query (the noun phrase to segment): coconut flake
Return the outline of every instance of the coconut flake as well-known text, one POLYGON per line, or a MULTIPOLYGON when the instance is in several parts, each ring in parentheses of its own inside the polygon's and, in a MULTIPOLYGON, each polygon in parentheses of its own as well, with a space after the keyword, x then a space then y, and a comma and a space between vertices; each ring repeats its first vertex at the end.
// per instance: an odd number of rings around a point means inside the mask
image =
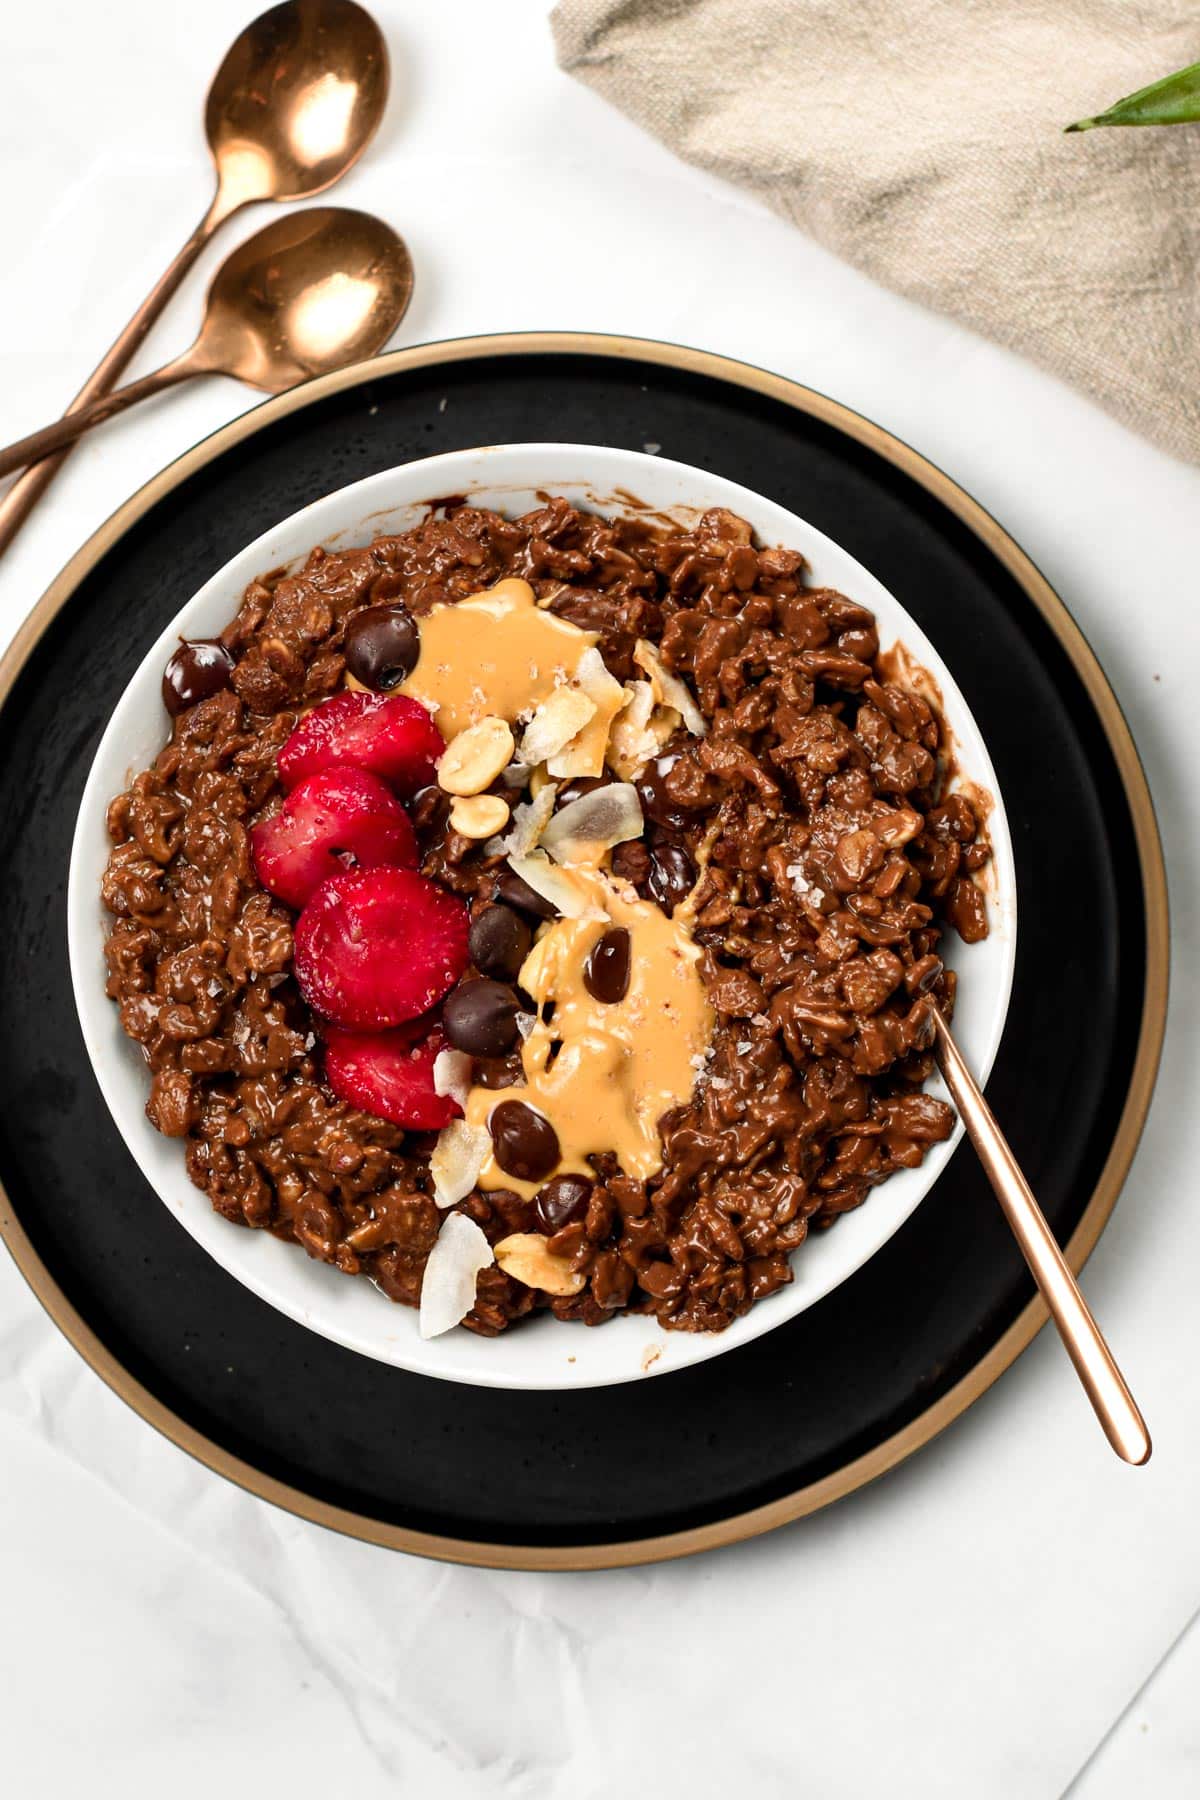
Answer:
POLYGON ((552 818, 542 835, 542 845, 557 862, 565 864, 596 859, 599 854, 622 842, 640 837, 645 826, 637 790, 629 783, 613 783, 592 791, 567 805, 552 818))
POLYGON ((543 851, 523 857, 508 855, 508 865, 535 892, 566 917, 581 917, 589 911, 591 903, 575 882, 547 858, 543 851))
POLYGON ((471 1056, 463 1051, 447 1047, 439 1052, 435 1058, 432 1071, 434 1090, 438 1096, 451 1097, 461 1106, 465 1106, 473 1071, 473 1062, 471 1056))
POLYGON ((555 689, 537 707, 520 741, 519 754, 522 761, 528 764, 543 763, 556 756, 572 741, 597 713, 597 704, 578 688, 563 686, 555 689))
POLYGON ((653 687, 649 681, 637 681, 626 686, 627 703, 619 717, 615 720, 610 733, 609 761, 615 772, 627 780, 636 779, 678 728, 682 716, 676 709, 656 706, 653 687))
POLYGON ((456 1118, 441 1130, 430 1158, 430 1169, 434 1182, 434 1199, 442 1209, 455 1205, 471 1191, 490 1152, 491 1144, 490 1134, 486 1128, 456 1118))
POLYGON ((633 653, 633 661, 648 673, 656 701, 679 711, 691 735, 706 736, 707 725, 703 715, 685 683, 665 667, 655 647, 646 640, 638 640, 633 653))
POLYGON ((536 846, 553 811, 557 790, 554 784, 548 783, 529 801, 517 806, 513 812, 509 830, 503 835, 488 840, 484 847, 486 854, 527 855, 536 846))
POLYGON ((581 653, 575 671, 574 683, 592 703, 595 709, 594 715, 567 745, 547 759, 548 773, 558 779, 595 778, 603 774, 612 723, 626 702, 626 689, 608 670, 597 648, 591 646, 581 653))
POLYGON ((420 1297, 419 1330, 422 1339, 434 1338, 458 1325, 474 1305, 478 1274, 494 1261, 492 1249, 480 1227, 462 1214, 452 1213, 444 1220, 437 1240, 425 1264, 420 1297))

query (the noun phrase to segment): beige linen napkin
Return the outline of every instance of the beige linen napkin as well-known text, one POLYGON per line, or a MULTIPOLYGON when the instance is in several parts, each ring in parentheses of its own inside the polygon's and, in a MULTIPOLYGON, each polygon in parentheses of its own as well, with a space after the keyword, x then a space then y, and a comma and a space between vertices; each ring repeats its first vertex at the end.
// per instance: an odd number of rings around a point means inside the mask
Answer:
POLYGON ((746 187, 828 247, 891 288, 961 320, 1066 378, 1169 451, 1200 462, 1200 125, 1062 135, 1062 126, 1200 56, 1200 10, 1182 0, 561 0, 552 20, 560 64, 692 162, 746 187))

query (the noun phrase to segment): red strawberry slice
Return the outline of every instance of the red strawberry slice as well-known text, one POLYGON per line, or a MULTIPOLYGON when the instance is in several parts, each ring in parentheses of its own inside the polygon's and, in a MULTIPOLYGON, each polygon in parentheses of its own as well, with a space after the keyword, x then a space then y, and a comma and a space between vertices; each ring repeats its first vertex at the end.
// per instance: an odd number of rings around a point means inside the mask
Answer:
POLYGON ((415 1130, 439 1130, 462 1112, 454 1098, 435 1093, 432 1067, 439 1052, 447 1046, 444 1034, 438 1029, 421 1038, 421 1022, 411 1026, 378 1033, 358 1033, 334 1029, 327 1032, 325 1048, 325 1069, 328 1082, 335 1095, 363 1112, 415 1130))
POLYGON ((346 689, 331 696, 303 717, 278 755, 278 774, 285 789, 290 789, 304 778, 336 763, 351 764, 371 771, 394 786, 403 799, 433 780, 435 765, 446 747, 429 711, 409 697, 346 689))
POLYGON ((409 868, 380 867, 345 872, 328 879, 306 903, 295 930, 294 965, 297 982, 307 1003, 336 1026, 377 1031, 416 1017, 436 1003, 463 973, 468 961, 468 908, 463 901, 409 868))
POLYGON ((277 815, 252 827, 249 835, 254 866, 262 885, 292 908, 300 910, 322 881, 352 865, 367 869, 386 864, 414 867, 419 860, 414 830, 398 799, 380 778, 362 769, 347 765, 324 769, 304 779, 291 791, 277 815))

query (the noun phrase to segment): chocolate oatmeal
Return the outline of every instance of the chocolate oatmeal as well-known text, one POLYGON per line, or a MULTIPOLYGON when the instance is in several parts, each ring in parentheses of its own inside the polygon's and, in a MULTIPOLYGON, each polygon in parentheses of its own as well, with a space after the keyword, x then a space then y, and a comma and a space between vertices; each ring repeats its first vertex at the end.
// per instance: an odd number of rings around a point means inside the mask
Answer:
POLYGON ((490 1336, 537 1310, 595 1326, 622 1310, 653 1314, 670 1329, 717 1331, 791 1279, 791 1253, 952 1132, 951 1108, 921 1090, 932 1069, 932 1003, 952 1009, 955 979, 938 954, 948 926, 973 943, 989 928, 977 874, 989 856, 982 820, 968 796, 949 790, 941 724, 926 699, 888 676, 871 612, 835 590, 808 587, 800 554, 755 544, 745 521, 716 509, 687 531, 633 518, 607 521, 557 499, 515 521, 458 502, 362 550, 312 553, 302 571, 258 579, 217 641, 181 645, 163 677, 172 738, 109 810, 107 990, 149 1065, 149 1120, 181 1143, 191 1179, 231 1223, 268 1230, 420 1311, 426 1336, 458 1323, 490 1336))

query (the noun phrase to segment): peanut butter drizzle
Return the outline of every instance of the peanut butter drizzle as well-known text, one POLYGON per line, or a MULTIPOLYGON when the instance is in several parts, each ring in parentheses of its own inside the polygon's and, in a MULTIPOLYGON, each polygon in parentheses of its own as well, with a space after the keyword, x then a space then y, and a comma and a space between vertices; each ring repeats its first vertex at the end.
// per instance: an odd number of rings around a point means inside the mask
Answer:
POLYGON ((558 686, 575 680, 582 654, 597 643, 598 637, 538 607, 529 583, 514 577, 456 603, 437 605, 419 619, 420 653, 417 664, 399 690, 433 709, 439 730, 447 740, 487 715, 501 716, 510 724, 529 712, 558 686))
MULTIPOLYGON (((524 1084, 502 1089, 472 1088, 465 1113, 470 1124, 485 1126, 493 1108, 503 1100, 521 1100, 545 1116, 555 1128, 561 1153, 556 1173, 595 1174, 586 1159, 590 1153, 614 1152, 624 1173, 644 1180, 662 1168, 662 1144, 657 1122, 665 1112, 689 1101, 715 1022, 702 981, 688 916, 672 918, 597 867, 574 866, 565 871, 588 902, 583 916, 556 920, 534 944, 518 978, 541 1012, 553 1001, 553 1019, 540 1018, 522 1047, 524 1084), (625 998, 610 1005, 592 997, 582 979, 587 956, 604 932, 617 925, 630 933, 630 979, 625 998)), ((543 1183, 520 1181, 503 1171, 490 1153, 477 1180, 482 1189, 508 1188, 530 1198, 543 1183)))

